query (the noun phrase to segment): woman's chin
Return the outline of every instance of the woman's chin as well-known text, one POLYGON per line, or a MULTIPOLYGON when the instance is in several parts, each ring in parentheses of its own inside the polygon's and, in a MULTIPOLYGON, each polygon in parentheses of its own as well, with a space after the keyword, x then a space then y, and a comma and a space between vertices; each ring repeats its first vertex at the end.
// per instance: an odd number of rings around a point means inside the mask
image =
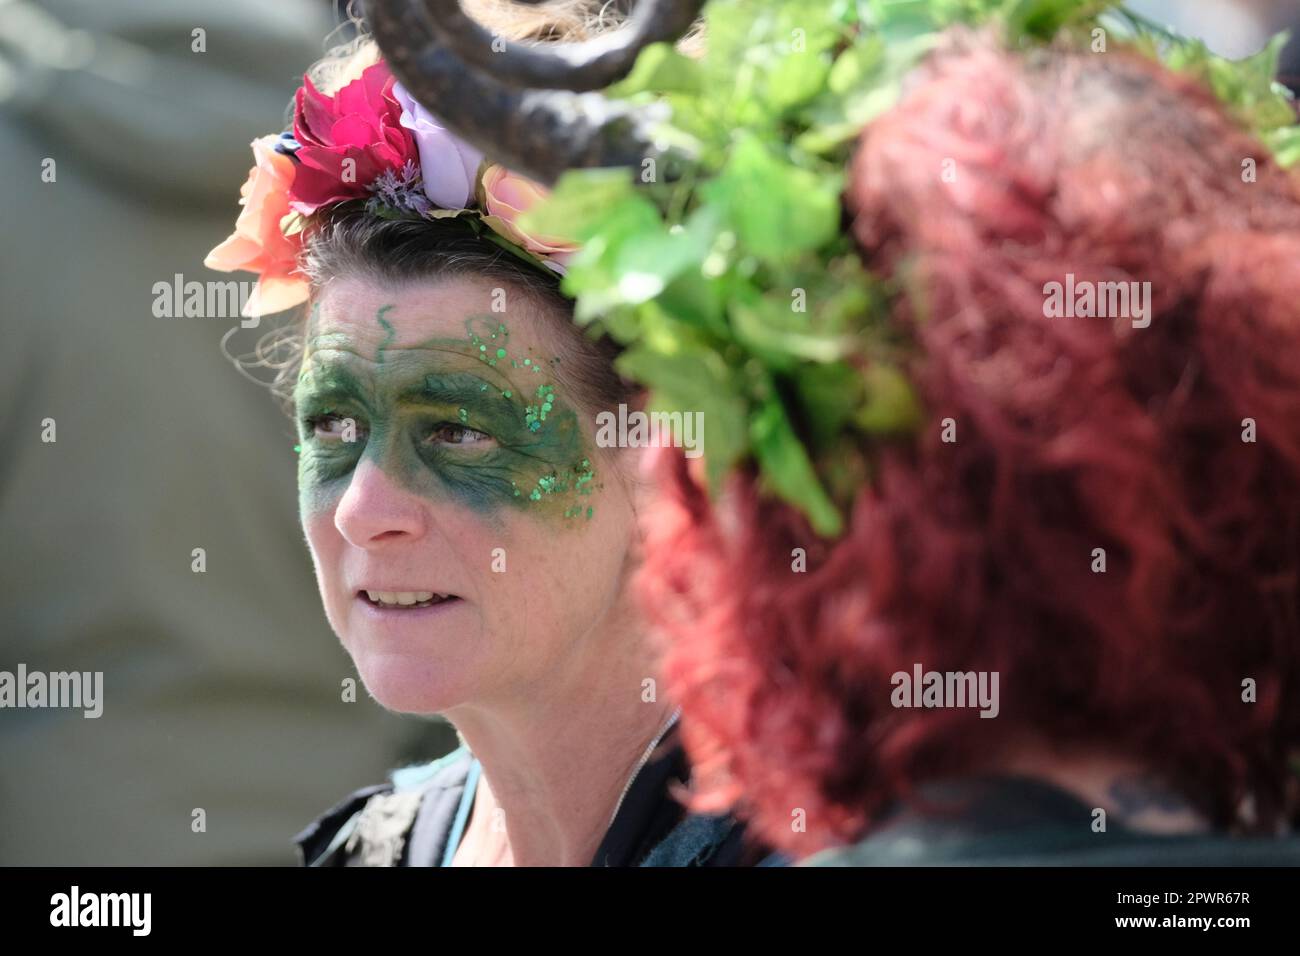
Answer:
POLYGON ((466 701, 470 697, 469 688, 444 666, 425 665, 405 659, 386 657, 380 659, 356 660, 357 668, 368 693, 383 707, 393 712, 428 715, 440 713, 466 701))

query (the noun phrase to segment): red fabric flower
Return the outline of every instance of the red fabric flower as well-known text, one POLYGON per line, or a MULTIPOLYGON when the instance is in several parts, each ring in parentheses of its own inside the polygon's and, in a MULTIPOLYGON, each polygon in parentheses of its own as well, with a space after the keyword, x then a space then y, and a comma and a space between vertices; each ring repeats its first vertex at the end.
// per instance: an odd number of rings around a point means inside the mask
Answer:
POLYGON ((300 164, 290 192, 292 209, 309 216, 321 206, 350 199, 367 198, 369 185, 386 170, 399 169, 409 160, 419 162, 415 141, 410 131, 400 124, 402 108, 391 92, 395 81, 384 62, 367 67, 360 77, 340 89, 333 97, 322 94, 306 76, 295 97, 293 134, 300 147, 295 156, 300 164))

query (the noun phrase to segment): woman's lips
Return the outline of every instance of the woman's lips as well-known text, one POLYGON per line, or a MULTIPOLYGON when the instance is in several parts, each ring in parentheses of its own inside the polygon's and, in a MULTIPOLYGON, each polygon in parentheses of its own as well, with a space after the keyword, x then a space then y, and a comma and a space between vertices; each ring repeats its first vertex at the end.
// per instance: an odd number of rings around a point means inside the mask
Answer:
MULTIPOLYGON (((361 615, 377 624, 396 625, 402 622, 416 623, 431 618, 449 614, 464 603, 462 599, 455 595, 434 595, 435 599, 406 605, 382 603, 372 600, 366 591, 360 591, 354 597, 361 615)), ((376 592, 381 596, 386 592, 376 592)), ((387 592, 400 594, 404 592, 387 592)))
POLYGON ((386 610, 399 610, 429 607, 449 601, 457 599, 455 595, 439 593, 431 591, 398 591, 362 589, 357 596, 373 607, 386 610))

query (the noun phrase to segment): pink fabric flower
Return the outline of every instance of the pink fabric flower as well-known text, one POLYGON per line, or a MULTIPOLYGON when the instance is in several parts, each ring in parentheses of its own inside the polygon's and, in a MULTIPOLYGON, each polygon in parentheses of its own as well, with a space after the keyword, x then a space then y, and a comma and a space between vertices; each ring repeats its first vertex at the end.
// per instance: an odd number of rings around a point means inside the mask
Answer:
POLYGON ((485 168, 481 183, 484 221, 501 235, 533 254, 561 266, 557 271, 563 272, 563 267, 574 252, 580 247, 576 244, 553 236, 527 234, 517 226, 517 221, 522 214, 549 194, 549 190, 532 180, 511 172, 496 163, 485 168))
POLYGON ((295 155, 300 164, 291 192, 291 208, 308 216, 322 206, 351 199, 368 198, 368 186, 386 170, 400 170, 408 160, 417 161, 418 154, 413 136, 400 122, 402 108, 392 94, 395 81, 383 61, 366 68, 359 78, 341 88, 332 98, 318 91, 307 76, 295 97, 294 137, 301 147, 295 155))
POLYGON ((454 135, 430 112, 411 96, 399 82, 393 86, 394 97, 403 109, 400 118, 401 126, 411 130, 417 145, 425 195, 436 205, 444 209, 454 210, 468 207, 472 199, 478 170, 483 158, 483 153, 454 135))
POLYGON ((242 210, 237 219, 234 233, 209 253, 205 261, 206 267, 225 272, 244 270, 260 274, 258 285, 245 304, 243 314, 249 316, 275 313, 307 301, 309 288, 307 280, 295 271, 301 246, 301 234, 286 237, 281 230, 281 220, 290 213, 289 192, 295 177, 295 165, 289 157, 275 151, 278 135, 267 135, 252 142, 255 163, 241 189, 242 210))

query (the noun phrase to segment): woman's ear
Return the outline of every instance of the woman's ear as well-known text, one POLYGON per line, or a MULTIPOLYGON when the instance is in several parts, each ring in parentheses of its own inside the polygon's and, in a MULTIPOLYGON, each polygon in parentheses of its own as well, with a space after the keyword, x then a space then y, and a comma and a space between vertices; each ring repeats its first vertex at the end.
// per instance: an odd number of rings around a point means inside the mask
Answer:
POLYGON ((663 480, 670 473, 672 466, 671 458, 684 458, 686 470, 691 480, 702 492, 707 490, 707 473, 703 455, 692 457, 683 453, 683 449, 678 447, 659 446, 631 449, 626 451, 638 453, 639 458, 635 461, 639 499, 638 504, 648 502, 657 489, 657 482, 663 480))
MULTIPOLYGON (((673 465, 671 457, 684 457, 686 469, 691 480, 703 493, 707 488, 707 474, 702 450, 703 442, 703 430, 701 422, 694 427, 672 436, 654 446, 624 447, 618 449, 621 469, 629 478, 629 489, 635 514, 639 516, 645 513, 657 490, 657 483, 671 472, 673 465)), ((624 400, 628 416, 649 414, 649 390, 638 388, 629 393, 624 400)))
POLYGON ((655 483, 656 463, 659 455, 668 449, 653 447, 631 447, 620 450, 625 457, 626 473, 630 476, 629 489, 634 514, 639 518, 646 512, 653 499, 656 487, 655 483))

